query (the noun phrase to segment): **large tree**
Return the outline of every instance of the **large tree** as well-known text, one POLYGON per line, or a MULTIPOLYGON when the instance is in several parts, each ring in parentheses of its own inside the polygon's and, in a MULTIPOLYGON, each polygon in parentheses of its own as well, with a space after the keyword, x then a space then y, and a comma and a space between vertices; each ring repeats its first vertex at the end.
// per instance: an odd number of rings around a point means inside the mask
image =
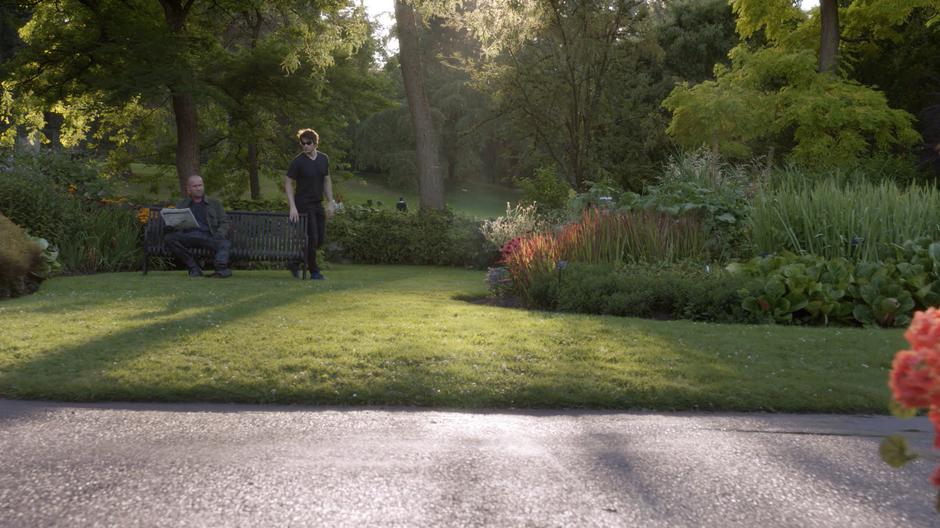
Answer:
POLYGON ((731 50, 731 67, 719 67, 717 79, 690 86, 686 84, 678 86, 663 104, 674 113, 669 131, 678 142, 689 147, 707 145, 726 154, 743 157, 780 147, 792 161, 821 168, 852 165, 871 155, 891 155, 905 152, 920 139, 913 128, 913 118, 908 112, 890 108, 882 91, 853 81, 851 67, 842 67, 838 57, 853 57, 872 42, 864 37, 865 32, 890 33, 917 8, 936 9, 936 0, 913 0, 899 4, 892 0, 853 0, 834 11, 834 2, 826 1, 809 14, 802 12, 793 0, 731 0, 737 18, 737 30, 743 39, 752 39, 731 50))
POLYGON ((417 165, 419 173, 419 189, 421 208, 442 209, 444 205, 443 183, 439 151, 439 141, 434 126, 427 94, 424 67, 422 61, 418 35, 418 20, 413 7, 404 0, 396 0, 395 5, 396 26, 400 49, 399 58, 417 149, 417 165))
POLYGON ((247 29, 240 21, 247 12, 263 17, 264 31, 290 44, 280 63, 285 72, 297 71, 305 63, 321 68, 331 63, 333 50, 358 46, 364 38, 362 15, 350 17, 343 0, 323 0, 316 2, 289 0, 266 2, 258 0, 228 0, 224 2, 201 0, 35 0, 28 3, 34 12, 20 33, 25 45, 13 60, 12 76, 3 83, 5 119, 36 128, 35 114, 26 114, 16 107, 56 108, 67 117, 64 126, 73 130, 72 138, 80 140, 95 120, 110 112, 127 112, 127 108, 171 108, 174 119, 176 151, 175 160, 181 191, 189 175, 200 171, 200 145, 199 110, 214 100, 215 92, 208 81, 221 65, 220 58, 233 49, 231 35, 247 29))
POLYGON ((596 177, 599 166, 597 155, 599 136, 608 127, 611 114, 607 109, 613 75, 621 54, 638 40, 644 15, 644 2, 637 0, 594 0, 583 2, 560 0, 478 0, 459 16, 461 23, 482 40, 485 60, 480 79, 483 84, 489 86, 504 110, 518 126, 514 130, 528 139, 559 171, 572 186, 579 189, 596 177))

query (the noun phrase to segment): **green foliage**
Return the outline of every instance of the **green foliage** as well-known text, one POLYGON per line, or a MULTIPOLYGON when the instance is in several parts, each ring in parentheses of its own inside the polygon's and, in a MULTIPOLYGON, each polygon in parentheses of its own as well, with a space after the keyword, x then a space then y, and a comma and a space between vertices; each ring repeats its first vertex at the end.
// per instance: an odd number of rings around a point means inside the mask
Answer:
POLYGON ((778 42, 788 36, 795 28, 798 23, 806 20, 806 16, 792 0, 731 0, 732 9, 737 17, 736 25, 738 34, 743 38, 748 38, 762 30, 769 40, 778 42))
POLYGON ((81 218, 81 223, 72 227, 68 236, 59 243, 60 254, 64 267, 72 272, 85 273, 123 271, 136 269, 140 263, 140 253, 142 230, 134 209, 124 207, 104 205, 91 205, 86 208, 81 218))
POLYGON ((606 182, 590 183, 588 190, 575 196, 570 202, 570 207, 576 214, 590 207, 628 211, 651 211, 677 218, 689 216, 697 219, 703 226, 708 260, 723 261, 748 253, 746 228, 753 185, 750 175, 754 168, 748 165, 723 163, 706 151, 689 153, 681 153, 669 159, 656 181, 641 194, 626 192, 606 182))
POLYGON ((39 264, 34 273, 42 278, 46 278, 60 271, 62 267, 59 257, 59 251, 57 247, 51 244, 45 239, 39 237, 35 237, 27 234, 27 237, 38 246, 41 252, 39 264))
POLYGON ((515 207, 507 203, 505 215, 494 219, 484 220, 480 226, 480 231, 484 238, 496 248, 501 249, 510 241, 517 238, 535 233, 548 231, 551 227, 550 223, 543 217, 539 215, 535 204, 518 203, 515 207))
POLYGON ((852 314, 856 320, 867 326, 907 326, 911 321, 911 315, 915 306, 915 302, 910 292, 905 289, 898 268, 891 264, 860 263, 856 268, 853 292, 856 304, 852 314))
POLYGON ((691 215, 701 219, 707 240, 706 247, 710 260, 723 262, 746 253, 746 221, 750 211, 749 194, 751 183, 748 166, 723 164, 715 157, 704 151, 693 153, 684 153, 670 159, 661 177, 641 195, 627 192, 619 198, 619 205, 626 209, 643 209, 661 212, 676 217, 691 215))
POLYGON ((675 218, 664 213, 642 210, 615 212, 610 210, 590 209, 585 211, 577 221, 566 224, 556 233, 550 232, 536 233, 513 240, 502 249, 502 260, 511 275, 515 290, 523 299, 530 300, 533 296, 531 291, 543 278, 568 263, 620 265, 642 263, 674 264, 685 261, 703 261, 705 255, 703 230, 700 220, 690 216, 675 218))
POLYGON ((69 237, 72 228, 80 223, 83 215, 81 197, 84 193, 79 193, 79 186, 73 186, 74 192, 70 193, 69 183, 75 181, 80 182, 85 179, 85 170, 80 163, 64 164, 60 155, 44 155, 34 159, 17 155, 12 166, 7 168, 0 178, 0 211, 17 224, 34 234, 48 239, 57 245, 69 237), (67 172, 71 167, 76 173, 67 172))
POLYGON ((7 297, 22 295, 30 290, 28 283, 36 283, 28 280, 27 274, 34 271, 40 271, 42 267, 42 255, 40 247, 27 236, 26 232, 1 213, 0 214, 0 299, 7 297))
POLYGON ((71 160, 62 154, 44 153, 35 157, 16 156, 15 162, 0 180, 0 211, 32 233, 48 240, 57 247, 62 264, 66 270, 74 272, 114 271, 132 269, 138 264, 140 226, 134 210, 103 197, 110 189, 109 181, 98 178, 95 172, 82 160, 71 160))
POLYGON ((448 211, 422 211, 405 213, 357 206, 351 206, 333 217, 327 224, 327 256, 332 260, 376 264, 421 264, 467 266, 484 269, 498 258, 498 249, 487 242, 480 233, 478 222, 458 216, 448 211))
POLYGON ((842 257, 854 260, 878 261, 894 256, 895 245, 925 236, 935 238, 940 234, 940 191, 933 187, 912 186, 904 189, 889 180, 881 183, 855 182, 839 183, 836 179, 828 178, 819 182, 807 181, 798 174, 757 194, 748 222, 752 241, 758 254, 789 251, 833 258, 842 257))
POLYGON ((747 262, 730 264, 727 269, 734 274, 756 280, 746 289, 743 307, 750 313, 764 320, 783 323, 818 324, 860 324, 866 326, 899 327, 909 324, 914 310, 936 305, 940 299, 940 244, 926 239, 906 242, 898 248, 897 256, 881 262, 860 262, 855 264, 843 258, 828 259, 820 256, 785 253, 776 256, 755 258, 747 262))
MULTIPOLYGON (((808 16, 788 0, 734 0, 731 5, 737 17, 737 31, 744 38, 755 37, 753 42, 738 45, 730 52, 731 66, 716 68, 716 81, 706 81, 691 88, 687 85, 678 86, 662 104, 674 113, 668 132, 684 147, 697 147, 703 144, 726 155, 744 157, 777 149, 789 160, 813 167, 851 166, 870 156, 902 156, 921 139, 913 128, 913 117, 907 111, 891 109, 883 93, 874 88, 859 84, 850 77, 816 72, 821 13, 816 9, 808 16), (765 46, 756 45, 758 34, 768 40, 765 46)), ((936 4, 928 0, 898 3, 893 0, 853 0, 840 10, 843 65, 850 64, 859 53, 868 53, 877 48, 879 39, 895 39, 898 27, 905 22, 914 9, 924 9, 936 14, 936 4)))
POLYGON ((827 260, 817 256, 798 256, 788 253, 777 256, 753 259, 745 263, 731 263, 727 271, 756 279, 749 288, 742 291, 744 298, 742 305, 748 313, 770 322, 818 324, 843 323, 851 322, 852 310, 855 305, 849 291, 853 284, 851 263, 842 259, 827 260))
POLYGON ((232 211, 270 212, 276 212, 280 211, 287 212, 288 208, 286 197, 262 200, 242 199, 231 199, 225 200, 224 205, 227 211, 232 211))
POLYGON ((681 0, 669 2, 666 6, 668 19, 656 27, 657 38, 665 54, 664 64, 674 76, 682 80, 697 83, 713 77, 714 65, 727 61, 727 54, 738 42, 738 37, 735 31, 735 18, 727 0, 681 0))
POLYGON ((692 87, 680 85, 662 102, 674 115, 668 131, 681 145, 690 148, 706 145, 732 157, 745 158, 776 145, 786 149, 786 159, 811 167, 851 166, 873 153, 884 155, 908 149, 920 140, 913 128, 913 116, 904 111, 889 108, 884 94, 871 88, 827 74, 816 74, 816 61, 812 50, 789 51, 777 47, 752 51, 738 46, 731 54, 732 68, 718 68, 717 78, 692 87))
POLYGON ((567 204, 572 192, 570 184, 558 176, 557 172, 553 166, 544 166, 536 169, 533 176, 517 178, 517 184, 523 193, 523 201, 536 205, 540 212, 546 213, 563 209, 567 204))
POLYGON ((568 312, 664 319, 685 319, 716 322, 750 322, 750 318, 741 307, 740 283, 738 278, 722 271, 708 272, 686 266, 664 267, 637 265, 620 268, 610 265, 592 265, 575 263, 558 273, 540 277, 529 300, 533 306, 545 309, 557 309, 568 312))
POLYGON ((338 170, 348 144, 344 136, 348 125, 382 106, 382 98, 372 72, 374 48, 363 8, 349 8, 341 3, 311 3, 291 0, 259 3, 240 0, 221 4, 161 3, 139 0, 97 3, 69 0, 31 2, 29 19, 20 31, 24 45, 6 65, 0 100, 0 121, 6 124, 0 142, 10 145, 18 132, 37 140, 59 142, 64 146, 102 150, 109 171, 123 171, 131 161, 172 162, 174 142, 182 142, 199 169, 196 157, 202 147, 205 175, 215 188, 233 192, 246 186, 248 173, 282 172, 299 123, 317 126, 338 170), (186 133, 175 138, 174 116, 186 133), (52 126, 45 127, 46 116, 55 116, 52 126))
POLYGON ((538 166, 553 163, 576 190, 582 190, 586 181, 606 172, 630 180, 630 168, 640 166, 645 170, 657 160, 651 155, 661 143, 662 117, 655 108, 671 81, 662 74, 662 52, 649 30, 646 8, 630 0, 560 3, 537 0, 522 2, 487 0, 476 3, 474 8, 457 16, 482 43, 482 63, 475 71, 476 78, 493 96, 505 124, 504 137, 520 148, 519 157, 538 166))

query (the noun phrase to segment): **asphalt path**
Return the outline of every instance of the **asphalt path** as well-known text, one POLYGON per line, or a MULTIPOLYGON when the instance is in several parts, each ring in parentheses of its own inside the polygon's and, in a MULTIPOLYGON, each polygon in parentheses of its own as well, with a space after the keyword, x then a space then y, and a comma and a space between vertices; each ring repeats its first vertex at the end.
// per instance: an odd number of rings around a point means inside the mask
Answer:
POLYGON ((812 415, 647 413, 503 410, 480 412, 395 408, 173 404, 73 404, 0 400, 0 527, 159 526, 420 526, 813 527, 940 527, 940 516, 932 510, 936 494, 928 480, 933 464, 920 459, 899 470, 881 463, 877 451, 881 436, 902 431, 918 448, 928 450, 932 440, 930 424, 922 418, 903 421, 891 417, 812 415))

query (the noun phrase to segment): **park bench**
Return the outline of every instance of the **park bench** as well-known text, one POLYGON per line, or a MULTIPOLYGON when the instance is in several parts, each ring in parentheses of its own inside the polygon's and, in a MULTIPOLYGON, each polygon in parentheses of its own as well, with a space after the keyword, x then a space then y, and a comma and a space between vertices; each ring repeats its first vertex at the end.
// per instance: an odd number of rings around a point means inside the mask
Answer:
MULTIPOLYGON (((231 242, 230 261, 267 261, 302 262, 303 279, 306 279, 307 269, 305 258, 307 245, 306 231, 307 215, 301 213, 299 222, 291 223, 287 213, 236 211, 229 211, 230 231, 228 238, 231 242)), ((150 257, 173 257, 164 242, 165 225, 159 213, 161 207, 150 207, 144 233, 143 274, 147 274, 150 257)), ((196 248, 191 250, 195 258, 210 258, 214 256, 210 250, 196 248)))

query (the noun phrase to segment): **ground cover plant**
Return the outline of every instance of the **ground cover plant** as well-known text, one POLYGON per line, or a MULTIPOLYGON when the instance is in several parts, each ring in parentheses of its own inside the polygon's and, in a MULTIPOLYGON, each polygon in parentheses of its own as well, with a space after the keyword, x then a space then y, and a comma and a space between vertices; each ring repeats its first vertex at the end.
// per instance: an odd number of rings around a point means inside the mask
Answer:
POLYGON ((242 271, 229 281, 189 280, 180 272, 98 274, 50 279, 36 295, 0 302, 0 397, 74 400, 160 400, 423 405, 462 407, 578 407, 624 409, 687 409, 816 412, 885 412, 889 394, 884 382, 893 352, 902 342, 900 331, 708 324, 679 321, 658 321, 506 309, 464 302, 455 297, 481 295, 486 289, 479 272, 448 268, 337 265, 326 282, 297 282, 282 271, 242 271))

